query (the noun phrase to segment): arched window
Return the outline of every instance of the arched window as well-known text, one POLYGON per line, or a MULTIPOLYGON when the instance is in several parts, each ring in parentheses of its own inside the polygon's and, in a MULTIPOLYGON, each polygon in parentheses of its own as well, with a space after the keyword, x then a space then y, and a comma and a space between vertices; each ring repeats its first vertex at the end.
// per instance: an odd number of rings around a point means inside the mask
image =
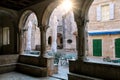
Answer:
POLYGON ((52 43, 52 37, 50 35, 48 38, 48 44, 51 45, 52 43))

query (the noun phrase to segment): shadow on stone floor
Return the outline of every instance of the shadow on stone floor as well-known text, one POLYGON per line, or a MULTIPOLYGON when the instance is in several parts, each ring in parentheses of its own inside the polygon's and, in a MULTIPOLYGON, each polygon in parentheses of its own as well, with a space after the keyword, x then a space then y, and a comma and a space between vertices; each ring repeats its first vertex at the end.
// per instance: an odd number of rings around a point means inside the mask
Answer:
POLYGON ((0 80, 62 80, 60 79, 59 79, 51 77, 46 77, 42 78, 34 77, 27 75, 16 72, 10 72, 8 73, 0 74, 0 80))
POLYGON ((68 65, 63 65, 62 67, 59 63, 58 69, 58 73, 52 75, 52 77, 58 78, 64 80, 68 80, 68 77, 69 69, 68 65))

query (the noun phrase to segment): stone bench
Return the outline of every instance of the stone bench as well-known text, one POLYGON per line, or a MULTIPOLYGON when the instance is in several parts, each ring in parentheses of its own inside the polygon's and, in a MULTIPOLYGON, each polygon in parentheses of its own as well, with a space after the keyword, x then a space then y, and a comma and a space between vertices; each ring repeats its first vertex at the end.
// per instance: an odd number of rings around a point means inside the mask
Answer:
POLYGON ((38 59, 40 58, 36 56, 24 55, 20 55, 18 61, 16 65, 16 71, 30 75, 35 76, 42 77, 46 77, 48 75, 47 72, 47 67, 45 63, 45 65, 41 64, 41 61, 43 61, 38 59))
POLYGON ((0 65, 0 74, 5 73, 11 72, 15 70, 16 66, 16 63, 11 63, 9 64, 4 64, 0 65))
POLYGON ((54 60, 53 58, 40 58, 39 56, 25 55, 2 55, 4 56, 0 56, 0 74, 4 73, 13 72, 11 71, 16 71, 18 72, 27 74, 32 76, 41 77, 51 76, 53 74, 54 68, 53 66, 54 60))
POLYGON ((46 77, 47 75, 47 68, 45 67, 41 67, 27 64, 19 63, 17 63, 16 66, 16 71, 30 75, 38 77, 46 77))
POLYGON ((17 61, 19 56, 18 54, 12 54, 10 55, 1 55, 0 58, 0 74, 11 72, 15 70, 17 61))

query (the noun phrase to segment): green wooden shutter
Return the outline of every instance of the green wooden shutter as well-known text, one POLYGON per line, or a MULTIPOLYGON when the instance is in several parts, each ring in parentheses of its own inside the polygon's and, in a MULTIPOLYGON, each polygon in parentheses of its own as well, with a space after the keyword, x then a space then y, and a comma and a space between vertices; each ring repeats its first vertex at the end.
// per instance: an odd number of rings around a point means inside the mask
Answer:
POLYGON ((119 39, 115 39, 115 54, 117 58, 120 58, 120 37, 119 39))
POLYGON ((100 39, 94 39, 93 42, 93 56, 102 56, 102 40, 100 39))

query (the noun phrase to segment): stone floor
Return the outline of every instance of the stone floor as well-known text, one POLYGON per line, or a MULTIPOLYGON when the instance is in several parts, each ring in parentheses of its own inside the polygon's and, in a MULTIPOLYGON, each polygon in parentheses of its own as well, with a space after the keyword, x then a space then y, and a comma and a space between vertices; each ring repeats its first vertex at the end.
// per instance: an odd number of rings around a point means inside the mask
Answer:
POLYGON ((0 74, 0 80, 61 80, 63 79, 59 79, 52 77, 38 78, 30 76, 23 74, 15 72, 10 72, 8 73, 0 74))
POLYGON ((68 66, 60 66, 59 64, 58 73, 59 74, 53 74, 52 77, 59 78, 59 79, 68 80, 68 76, 69 70, 68 66))
MULTIPOLYGON (((69 63, 64 63, 66 64, 61 65, 61 61, 64 61, 60 59, 59 62, 58 66, 59 64, 58 69, 58 74, 51 75, 53 76, 51 77, 59 78, 64 80, 68 80, 69 67, 69 63)), ((67 54, 65 55, 70 54, 68 55, 73 54, 76 56, 76 52, 72 51, 70 51, 58 50, 58 52, 62 54, 67 54)), ((68 60, 67 62, 69 62, 68 60)))
POLYGON ((68 76, 69 70, 68 66, 60 66, 59 64, 58 73, 59 74, 55 74, 50 77, 46 77, 42 78, 34 77, 24 74, 16 72, 12 72, 1 74, 0 75, 0 80, 68 80, 68 76))

